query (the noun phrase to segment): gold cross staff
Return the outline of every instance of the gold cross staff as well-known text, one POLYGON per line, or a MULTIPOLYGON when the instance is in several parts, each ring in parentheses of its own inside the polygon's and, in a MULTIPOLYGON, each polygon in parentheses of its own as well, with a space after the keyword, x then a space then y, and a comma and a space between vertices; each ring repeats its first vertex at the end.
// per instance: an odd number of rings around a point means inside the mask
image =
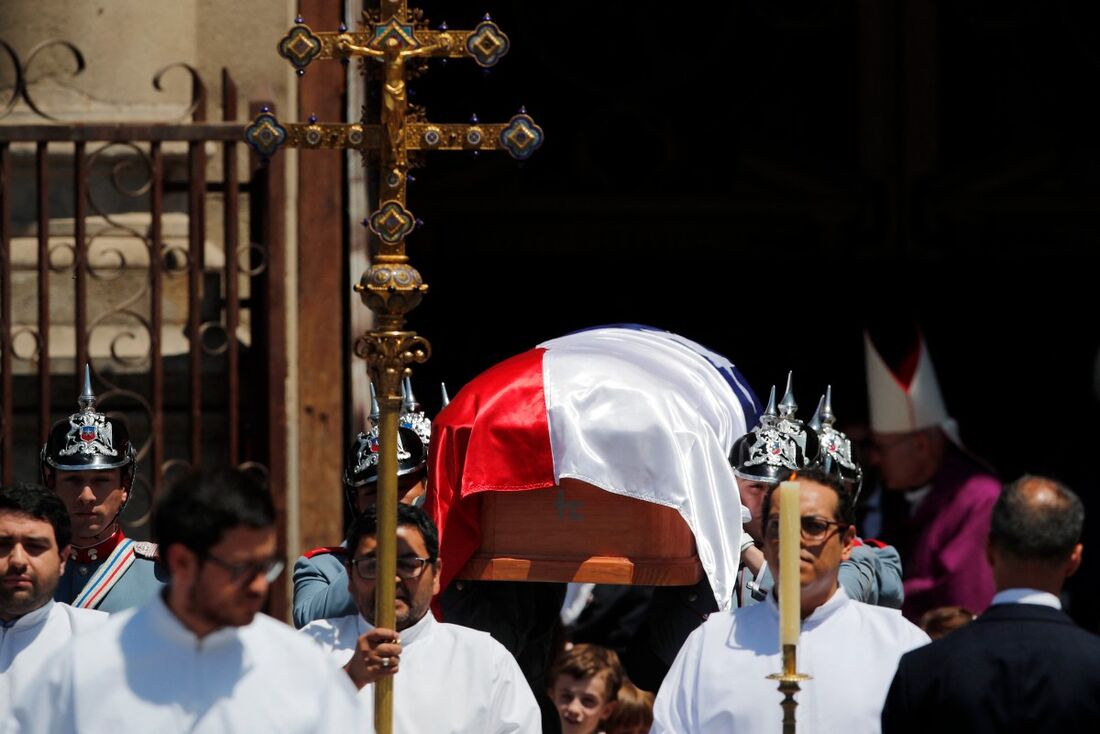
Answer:
MULTIPOLYGON (((410 110, 407 97, 408 60, 431 58, 472 58, 480 67, 492 67, 507 53, 511 41, 487 15, 473 30, 429 29, 418 11, 410 11, 405 0, 380 0, 378 12, 362 31, 350 32, 342 24, 338 32, 314 32, 300 17, 278 44, 279 53, 295 67, 300 77, 314 60, 363 58, 383 64, 379 123, 368 122, 365 112, 356 124, 320 123, 312 116, 307 123, 282 123, 266 108, 245 130, 245 140, 265 159, 282 147, 355 149, 365 153, 377 150, 383 191, 366 224, 379 237, 379 250, 355 287, 365 305, 376 314, 376 328, 355 340, 355 353, 366 360, 373 383, 378 387, 380 458, 379 462, 377 575, 375 625, 393 629, 396 561, 397 443, 402 378, 411 372, 410 364, 427 361, 431 346, 423 337, 404 329, 407 313, 417 306, 427 290, 419 272, 408 262, 404 242, 418 221, 405 206, 409 151, 445 150, 506 151, 518 160, 527 160, 541 145, 545 134, 524 109, 506 123, 482 124, 474 117, 469 124, 439 124, 426 121, 418 111, 410 110)), ((381 734, 391 734, 393 710, 393 679, 385 676, 375 684, 375 729, 381 734)))

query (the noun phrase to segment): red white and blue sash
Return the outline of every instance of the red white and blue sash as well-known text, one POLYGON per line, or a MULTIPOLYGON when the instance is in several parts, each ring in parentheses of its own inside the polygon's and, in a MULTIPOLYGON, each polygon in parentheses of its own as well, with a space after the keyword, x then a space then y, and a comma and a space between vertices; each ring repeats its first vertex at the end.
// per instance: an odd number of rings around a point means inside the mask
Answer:
POLYGON ((74 600, 70 606, 91 609, 97 608, 117 582, 122 578, 126 571, 135 562, 134 541, 126 537, 116 547, 104 563, 97 570, 89 580, 79 595, 74 600))

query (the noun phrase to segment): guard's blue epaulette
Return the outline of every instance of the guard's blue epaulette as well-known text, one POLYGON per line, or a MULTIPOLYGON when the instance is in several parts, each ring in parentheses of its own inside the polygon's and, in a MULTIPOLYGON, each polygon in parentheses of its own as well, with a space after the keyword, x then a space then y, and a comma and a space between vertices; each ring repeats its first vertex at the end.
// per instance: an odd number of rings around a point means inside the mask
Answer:
POLYGON ((339 555, 347 555, 348 553, 347 549, 341 546, 329 546, 325 547, 319 547, 308 551, 303 554, 305 558, 310 559, 314 558, 316 556, 328 554, 339 555))

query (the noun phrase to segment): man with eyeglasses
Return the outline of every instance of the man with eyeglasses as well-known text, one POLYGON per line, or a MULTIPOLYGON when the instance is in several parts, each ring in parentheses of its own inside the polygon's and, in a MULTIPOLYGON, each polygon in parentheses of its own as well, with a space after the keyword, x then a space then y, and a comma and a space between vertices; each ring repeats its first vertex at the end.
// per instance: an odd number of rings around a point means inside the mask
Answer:
POLYGON ((162 493, 154 509, 151 523, 169 573, 168 587, 145 606, 117 614, 99 629, 79 636, 44 664, 43 673, 23 696, 0 731, 28 734, 94 731, 219 732, 322 732, 367 730, 368 718, 346 677, 334 670, 326 657, 287 626, 260 613, 271 584, 284 567, 277 554, 274 507, 269 493, 241 471, 233 470, 208 475, 192 474, 162 493))
MULTIPOLYGON (((879 718, 889 683, 901 654, 928 642, 928 636, 894 610, 853 601, 838 583, 839 565, 850 556, 855 536, 853 495, 839 476, 821 466, 799 471, 801 528, 800 603, 802 622, 798 648, 798 672, 810 675, 798 696, 798 723, 808 732, 879 732, 879 718)), ((688 638, 663 683, 655 701, 653 733, 740 732, 778 731, 783 715, 775 681, 765 677, 782 670, 776 586, 767 602, 713 615, 688 638)), ((778 495, 770 489, 762 508, 764 557, 778 582, 778 495)))
MULTIPOLYGON (((784 421, 775 409, 773 385, 767 407, 758 424, 735 443, 730 458, 743 504, 751 516, 744 526, 742 549, 742 564, 737 592, 737 606, 747 606, 763 601, 774 583, 762 552, 763 522, 762 511, 764 495, 792 471, 799 471, 809 466, 820 466, 844 482, 854 501, 858 500, 863 481, 863 470, 855 460, 849 438, 834 426, 836 418, 832 408, 832 387, 827 388, 806 428, 813 429, 805 436, 806 449, 800 452, 793 432, 801 429, 801 423, 789 415, 784 421), (768 446, 784 446, 782 451, 767 451, 768 446)), ((839 582, 851 598, 867 603, 900 609, 903 598, 900 555, 895 548, 872 539, 865 540, 856 536, 850 555, 840 566, 839 582)), ((789 379, 783 403, 795 407, 789 379)))
POLYGON ((398 504, 395 630, 373 627, 375 603, 377 516, 374 506, 354 520, 348 534, 349 591, 359 611, 355 614, 312 622, 300 631, 320 644, 360 690, 360 698, 368 707, 373 705, 373 683, 385 676, 394 676, 394 733, 418 734, 422 732, 541 733, 540 709, 513 656, 488 634, 457 625, 436 622, 430 610, 431 599, 439 590, 438 532, 430 518, 418 507, 398 504))
MULTIPOLYGON (((775 387, 771 387, 768 403, 757 424, 734 443, 729 458, 737 483, 742 506, 749 516, 742 532, 741 561, 733 606, 747 607, 765 600, 774 583, 763 553, 764 497, 792 472, 816 465, 839 479, 855 499, 862 485, 862 470, 853 458, 849 438, 834 427, 831 387, 827 389, 808 425, 796 418, 797 407, 789 375, 787 388, 777 409, 775 387)), ((633 681, 656 690, 687 637, 710 614, 718 610, 706 581, 682 591, 672 587, 657 588, 651 609, 634 641, 622 656, 633 681)), ((839 583, 853 600, 897 609, 903 600, 899 553, 889 545, 856 537, 849 555, 839 566, 839 583)))
MULTIPOLYGON (((293 570, 293 620, 296 627, 301 627, 314 620, 344 616, 355 613, 355 604, 348 592, 346 569, 347 546, 343 543, 339 545, 319 547, 308 551, 295 562, 293 570)), ((411 379, 406 377, 403 386, 403 404, 398 431, 398 500, 403 503, 421 505, 425 491, 426 467, 431 431, 431 421, 420 408, 412 392, 411 379)), ((344 487, 348 506, 355 516, 376 504, 379 466, 379 447, 378 406, 372 385, 371 428, 358 434, 349 452, 345 470, 344 487)), ((444 406, 448 398, 443 390, 444 406)))

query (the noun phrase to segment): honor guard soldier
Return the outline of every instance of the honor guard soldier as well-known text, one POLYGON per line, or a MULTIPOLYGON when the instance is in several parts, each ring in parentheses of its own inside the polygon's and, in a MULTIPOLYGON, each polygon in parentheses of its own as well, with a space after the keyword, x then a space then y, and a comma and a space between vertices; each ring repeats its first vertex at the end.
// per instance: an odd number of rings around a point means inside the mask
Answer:
POLYGON ((78 400, 79 411, 54 424, 41 451, 40 466, 45 485, 56 493, 66 506, 72 526, 72 552, 54 596, 55 600, 77 607, 116 612, 145 603, 163 586, 162 573, 156 565, 157 547, 152 543, 135 541, 126 537, 118 520, 129 500, 135 473, 135 453, 125 422, 96 411, 96 398, 91 389, 90 369, 86 364, 83 390, 78 400))
MULTIPOLYGON (((346 543, 335 546, 318 547, 307 552, 296 561, 293 573, 294 591, 293 618, 296 628, 315 620, 344 616, 356 613, 355 603, 348 591, 346 543)), ((420 408, 413 395, 410 378, 406 377, 403 386, 403 407, 398 430, 398 502, 420 506, 423 501, 428 450, 431 433, 431 421, 420 408)), ((350 449, 345 473, 344 490, 352 514, 356 516, 376 505, 379 459, 378 406, 372 385, 371 428, 365 433, 359 433, 350 449)), ((448 402, 444 387, 443 404, 448 402)))

